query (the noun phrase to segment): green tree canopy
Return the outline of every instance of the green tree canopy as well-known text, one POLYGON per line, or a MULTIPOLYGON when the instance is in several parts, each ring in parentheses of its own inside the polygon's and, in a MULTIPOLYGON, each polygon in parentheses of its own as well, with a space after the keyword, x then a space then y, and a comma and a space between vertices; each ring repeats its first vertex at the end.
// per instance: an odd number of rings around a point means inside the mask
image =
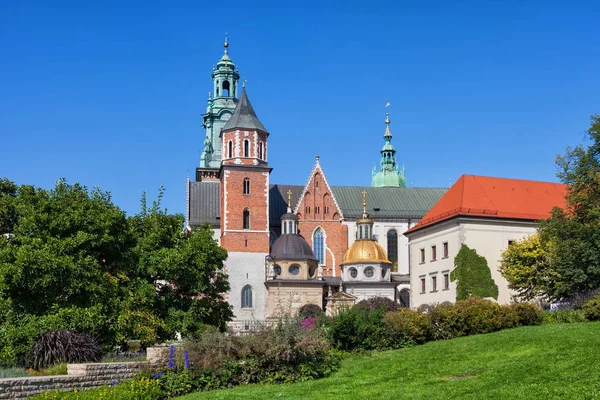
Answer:
POLYGON ((229 289, 226 276, 221 273, 227 253, 213 241, 211 228, 206 226, 187 234, 182 233, 183 216, 170 214, 160 208, 161 190, 158 200, 147 209, 144 195, 142 212, 130 218, 111 201, 110 193, 59 180, 52 190, 17 185, 4 179, 0 183, 0 205, 7 205, 0 214, 0 225, 15 235, 10 239, 0 236, 0 363, 9 364, 22 357, 35 337, 45 331, 55 329, 73 329, 95 334, 108 347, 132 339, 140 339, 143 345, 174 338, 176 334, 195 335, 207 324, 223 329, 232 316, 231 308, 220 296, 229 289))
POLYGON ((590 142, 589 146, 580 145, 574 148, 567 148, 565 155, 557 157, 558 175, 562 182, 568 185, 565 209, 555 208, 547 220, 541 221, 539 230, 542 244, 547 244, 554 280, 551 286, 545 289, 547 295, 550 299, 559 300, 568 298, 581 293, 600 288, 600 115, 591 116, 591 125, 587 132, 590 142))
POLYGON ((515 242, 504 251, 501 255, 501 265, 499 269, 501 273, 508 282, 510 288, 516 292, 515 298, 526 301, 539 297, 544 298, 556 279, 550 267, 550 260, 546 248, 542 245, 539 234, 534 234, 515 242))
POLYGON ((485 257, 478 255, 474 249, 470 249, 467 245, 462 244, 460 249, 455 258, 454 263, 455 267, 450 276, 452 281, 457 281, 457 291, 456 300, 464 300, 470 297, 479 297, 484 298, 489 297, 498 298, 498 288, 493 279, 485 257))

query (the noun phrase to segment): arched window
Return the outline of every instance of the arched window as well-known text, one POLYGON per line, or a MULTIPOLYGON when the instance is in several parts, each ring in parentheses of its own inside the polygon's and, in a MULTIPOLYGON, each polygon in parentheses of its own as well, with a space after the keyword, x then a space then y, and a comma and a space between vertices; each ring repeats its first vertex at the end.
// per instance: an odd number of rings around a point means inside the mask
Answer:
POLYGON ((402 289, 400 292, 399 298, 400 302, 400 306, 403 308, 410 308, 410 293, 408 289, 402 289))
POLYGON ((232 158, 233 156, 233 152, 232 141, 229 141, 228 144, 228 158, 232 158))
POLYGON ((324 237, 324 233, 321 228, 317 228, 313 235, 313 250, 317 259, 321 265, 325 265, 325 256, 324 237))
POLYGON ((249 178, 244 178, 243 187, 243 194, 245 195, 249 195, 250 193, 250 182, 249 178))
POLYGON ((244 308, 252 308, 253 306, 253 294, 251 285, 247 285, 242 288, 241 297, 241 307, 244 308))
POLYGON ((225 80, 224 82, 223 80, 223 86, 222 84, 223 92, 224 96, 225 96, 229 97, 230 87, 229 81, 225 80))
POLYGON ((244 140, 244 157, 249 157, 249 142, 248 140, 244 140))
POLYGON ((398 232, 394 229, 392 229, 387 232, 387 249, 388 257, 389 261, 393 263, 393 271, 398 271, 398 232))
POLYGON ((361 224, 359 227, 359 234, 358 239, 360 239, 358 240, 363 239, 363 227, 361 224))
POLYGON ((246 208, 243 213, 243 229, 250 229, 250 213, 249 209, 246 208))
POLYGON ((263 141, 259 142, 259 152, 258 157, 259 159, 263 159, 263 142, 261 142, 263 141))

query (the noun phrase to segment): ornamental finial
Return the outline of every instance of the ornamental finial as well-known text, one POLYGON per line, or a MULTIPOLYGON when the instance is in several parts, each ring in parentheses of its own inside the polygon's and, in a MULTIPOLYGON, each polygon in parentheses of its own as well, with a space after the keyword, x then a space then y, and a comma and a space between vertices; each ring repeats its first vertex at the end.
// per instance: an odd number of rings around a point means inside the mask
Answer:
POLYGON ((290 190, 287 191, 288 199, 288 208, 291 208, 291 199, 292 191, 290 190))
POLYGON ((242 88, 245 88, 247 81, 248 80, 244 78, 243 81, 242 88))
POLYGON ((367 202, 366 197, 367 193, 366 190, 364 190, 362 191, 363 199, 363 215, 366 216, 366 210, 367 202))
POLYGON ((225 35, 224 50, 224 54, 228 54, 228 34, 226 31, 225 35))
POLYGON ((319 161, 320 157, 319 154, 316 154, 315 159, 316 157, 316 161, 319 161))
POLYGON ((387 108, 391 105, 388 99, 386 99, 386 106, 385 104, 386 110, 386 117, 385 121, 386 125, 389 125, 390 121, 389 116, 389 112, 387 112, 387 108))

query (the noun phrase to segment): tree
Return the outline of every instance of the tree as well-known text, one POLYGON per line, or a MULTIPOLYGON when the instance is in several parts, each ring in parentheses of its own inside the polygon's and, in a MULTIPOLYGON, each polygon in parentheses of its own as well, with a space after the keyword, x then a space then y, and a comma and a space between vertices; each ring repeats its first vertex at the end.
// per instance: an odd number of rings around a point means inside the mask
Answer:
POLYGON ((591 116, 591 125, 586 134, 592 143, 586 147, 580 145, 574 148, 567 148, 565 155, 557 157, 558 175, 562 182, 568 185, 565 199, 566 203, 565 209, 556 207, 547 220, 541 221, 539 230, 542 244, 549 244, 550 267, 553 273, 553 283, 546 290, 546 295, 553 300, 561 300, 600 288, 600 115, 591 116))
POLYGON ((483 298, 488 297, 498 298, 498 288, 491 276, 491 272, 489 268, 485 257, 478 255, 474 249, 471 249, 466 245, 462 243, 461 248, 455 258, 454 263, 455 267, 450 276, 452 281, 457 281, 457 291, 456 300, 464 300, 470 297, 479 297, 483 298))
POLYGON ((551 287, 555 278, 550 266, 550 261, 546 247, 542 245, 539 234, 534 234, 515 242, 504 251, 501 255, 500 266, 499 271, 508 282, 510 288, 518 293, 515 296, 517 299, 527 301, 538 297, 545 298, 549 287, 551 287))
POLYGON ((0 178, 0 234, 12 233, 16 220, 15 200, 17 193, 17 185, 13 182, 5 178, 5 179, 0 178))
POLYGON ((220 273, 227 253, 213 241, 211 227, 204 227, 188 234, 182 233, 183 219, 182 215, 171 215, 160 209, 160 198, 148 209, 144 208, 140 214, 128 218, 123 211, 112 203, 110 193, 59 180, 53 190, 47 190, 21 185, 15 190, 10 181, 0 181, 0 200, 14 208, 13 217, 2 219, 14 234, 12 241, 0 235, 0 364, 10 364, 23 357, 37 335, 50 330, 65 329, 83 331, 98 337, 106 348, 123 343, 128 339, 140 339, 144 345, 175 338, 176 334, 193 335, 202 330, 205 325, 213 325, 223 329, 232 316, 231 308, 220 296, 229 289, 226 276, 220 273))

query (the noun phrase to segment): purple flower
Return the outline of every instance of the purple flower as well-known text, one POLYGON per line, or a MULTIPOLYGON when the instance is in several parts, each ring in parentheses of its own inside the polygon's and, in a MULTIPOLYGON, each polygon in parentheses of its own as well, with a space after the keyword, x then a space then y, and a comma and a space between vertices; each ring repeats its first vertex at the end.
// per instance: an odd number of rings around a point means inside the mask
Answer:
POLYGON ((174 345, 171 345, 170 348, 170 355, 168 365, 168 367, 173 368, 175 368, 174 359, 174 345))
POLYGON ((187 350, 184 352, 184 356, 185 366, 186 370, 189 370, 189 354, 187 350))
POLYGON ((152 378, 155 379, 159 379, 161 376, 162 378, 163 372, 161 372, 157 374, 152 378))
POLYGON ((116 385, 116 381, 113 380, 111 383, 111 386, 115 386, 116 385))
POLYGON ((312 317, 302 321, 301 324, 301 330, 306 330, 310 327, 312 327, 315 325, 312 317))

